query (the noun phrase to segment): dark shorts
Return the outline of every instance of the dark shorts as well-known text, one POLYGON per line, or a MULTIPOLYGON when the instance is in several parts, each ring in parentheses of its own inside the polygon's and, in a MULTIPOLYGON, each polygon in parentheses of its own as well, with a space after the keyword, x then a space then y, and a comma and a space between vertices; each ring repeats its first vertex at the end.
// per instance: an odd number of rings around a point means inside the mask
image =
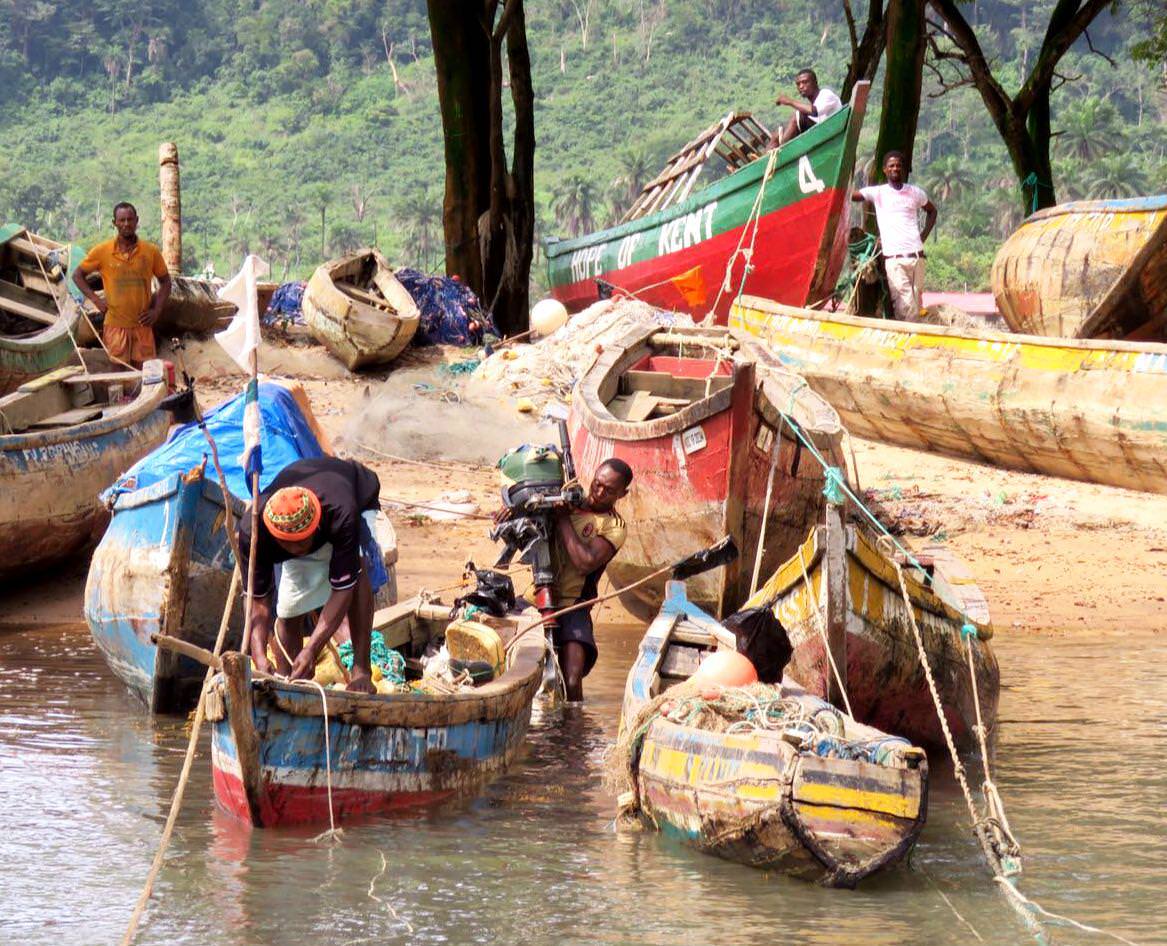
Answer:
POLYGON ((557 624, 553 634, 553 641, 558 651, 568 641, 576 642, 582 645, 587 653, 583 672, 586 677, 595 665, 598 655, 598 651, 595 640, 590 608, 586 608, 560 615, 556 620, 557 624))

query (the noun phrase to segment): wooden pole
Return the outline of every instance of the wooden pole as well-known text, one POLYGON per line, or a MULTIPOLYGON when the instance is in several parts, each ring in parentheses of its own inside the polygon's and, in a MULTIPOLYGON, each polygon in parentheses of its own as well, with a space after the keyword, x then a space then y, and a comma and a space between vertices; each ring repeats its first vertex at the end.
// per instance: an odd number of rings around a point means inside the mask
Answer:
MULTIPOLYGON (((245 655, 250 655, 250 643, 252 631, 252 608, 259 524, 258 502, 259 496, 259 475, 256 471, 252 474, 251 491, 251 528, 249 552, 248 575, 244 605, 244 631, 240 651, 245 655)), ((251 382, 258 384, 258 350, 253 350, 250 355, 251 369, 251 382)))
POLYGON ((159 147, 159 171, 161 206, 161 247, 163 258, 171 276, 182 275, 182 234, 179 160, 176 144, 172 142, 164 142, 159 147))
POLYGON ((827 700, 837 707, 846 708, 847 670, 846 619, 848 610, 847 591, 846 533, 844 522, 844 506, 828 502, 826 508, 826 524, 827 540, 824 558, 827 644, 838 671, 838 679, 827 669, 827 700))

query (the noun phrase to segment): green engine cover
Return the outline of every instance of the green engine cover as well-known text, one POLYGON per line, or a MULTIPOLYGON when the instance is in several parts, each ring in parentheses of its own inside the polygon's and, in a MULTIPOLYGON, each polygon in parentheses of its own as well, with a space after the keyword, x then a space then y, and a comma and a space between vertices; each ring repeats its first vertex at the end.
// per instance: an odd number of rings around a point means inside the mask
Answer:
POLYGON ((523 484, 563 484, 564 480, 563 462, 558 449, 550 445, 539 446, 523 445, 510 451, 499 460, 498 466, 503 487, 507 487, 523 484))

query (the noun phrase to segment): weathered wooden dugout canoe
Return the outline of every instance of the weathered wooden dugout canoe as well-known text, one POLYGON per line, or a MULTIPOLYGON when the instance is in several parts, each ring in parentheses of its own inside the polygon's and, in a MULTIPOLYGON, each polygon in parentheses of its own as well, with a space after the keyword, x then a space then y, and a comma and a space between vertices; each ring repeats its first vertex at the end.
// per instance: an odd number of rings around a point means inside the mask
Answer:
POLYGON ((870 84, 857 83, 850 104, 783 147, 767 180, 766 131, 746 113, 731 113, 673 156, 661 174, 647 185, 620 225, 570 240, 548 239, 545 246, 552 295, 574 312, 599 299, 597 279, 656 306, 703 315, 713 309, 723 282, 732 288, 721 293, 714 319, 724 325, 731 299, 745 278, 746 255, 734 253, 740 248, 752 251, 747 289, 798 306, 829 297, 846 257, 846 217, 857 142, 870 84), (692 191, 707 167, 706 182, 724 164, 729 174, 692 191), (687 292, 683 293, 671 279, 686 275, 687 292), (750 220, 758 201, 756 234, 750 220))
POLYGON ((644 735, 632 739, 630 763, 634 803, 645 824, 719 857, 833 886, 852 887, 864 878, 907 857, 926 820, 928 768, 924 753, 903 740, 860 724, 786 679, 778 686, 749 688, 753 695, 780 698, 792 721, 785 729, 743 727, 744 731, 716 731, 676 722, 648 708, 652 699, 683 682, 696 670, 704 656, 718 649, 735 649, 734 635, 688 601, 681 583, 671 581, 661 612, 649 627, 627 681, 621 725, 644 735))
POLYGON ((1060 339, 989 332, 973 333, 952 328, 855 317, 784 306, 754 297, 744 297, 731 314, 731 324, 764 340, 773 352, 837 410, 846 428, 857 436, 1018 470, 1167 494, 1167 344, 1060 339))
MULTIPOLYGON (((164 634, 210 650, 214 643, 235 564, 225 526, 227 504, 236 518, 243 513, 243 502, 235 496, 249 494, 239 459, 243 449, 243 394, 206 414, 207 427, 216 441, 230 492, 226 497, 208 460, 209 450, 202 432, 193 423, 175 432, 166 444, 123 473, 106 497, 113 520, 93 555, 86 585, 84 614, 92 636, 115 674, 155 713, 182 713, 195 705, 206 668, 186 657, 156 648, 150 635, 164 634)), ((265 382, 260 385, 259 400, 263 419, 261 488, 266 486, 284 466, 297 459, 323 454, 306 399, 280 385, 265 382)), ((390 600, 395 600, 396 539, 385 553, 391 579, 390 600)), ((242 608, 237 601, 227 642, 238 647, 242 608)))
POLYGON ((91 367, 65 366, 25 384, 0 399, 0 543, 0 581, 79 554, 98 540, 110 517, 98 498, 121 471, 164 441, 171 417, 158 406, 168 392, 164 363, 148 361, 142 372, 110 370, 111 364, 97 352, 87 354, 91 367))
MULTIPOLYGON (((692 578, 688 590, 694 601, 718 616, 730 613, 749 595, 754 549, 764 540, 763 576, 792 554, 822 513, 824 472, 798 439, 794 426, 828 457, 840 457, 841 424, 832 408, 766 349, 747 337, 737 338, 724 327, 662 329, 641 324, 606 349, 582 377, 573 396, 569 425, 576 468, 587 483, 604 460, 614 456, 627 461, 635 473, 630 493, 617 507, 628 526, 626 543, 606 571, 616 588, 628 585, 679 556, 707 547, 729 534, 748 554, 728 566, 692 578), (760 535, 769 474, 776 445, 777 460, 765 536, 760 535)), ((660 604, 664 578, 627 594, 625 604, 643 616, 651 616, 660 604)))
POLYGON ((314 336, 351 370, 374 367, 389 363, 409 344, 419 324, 419 312, 412 298, 396 278, 384 256, 377 249, 365 248, 319 267, 308 282, 303 295, 303 311, 306 324, 314 336))
POLYGON ((218 285, 209 281, 190 277, 172 275, 171 292, 155 327, 156 333, 160 338, 172 334, 190 333, 200 335, 216 331, 224 327, 236 311, 235 305, 218 297, 218 285))
MULTIPOLYGON (((544 632, 537 625, 513 646, 506 669, 497 679, 471 689, 440 695, 418 692, 366 695, 331 689, 323 696, 313 684, 252 677, 249 661, 236 653, 224 659, 224 671, 213 682, 207 715, 212 724, 212 760, 215 795, 224 810, 258 827, 330 821, 330 807, 336 821, 431 803, 472 792, 512 763, 526 736, 533 700, 541 684, 545 654, 544 632)), ((377 613, 373 627, 383 633, 387 644, 409 658, 419 657, 429 641, 445 633, 451 609, 416 598, 377 613)), ((539 620, 538 612, 529 608, 509 615, 498 628, 506 639, 539 620)))
POLYGON ((1167 194, 1133 199, 1083 201, 1054 206, 1031 215, 999 249, 990 275, 998 308, 1013 331, 1045 336, 1167 341, 1167 194))
MULTIPOLYGON (((771 607, 795 649, 786 673, 811 693, 825 698, 833 688, 827 641, 843 677, 852 714, 861 722, 930 747, 944 747, 943 734, 919 657, 895 567, 865 525, 844 523, 837 511, 832 511, 790 560, 782 564, 750 600, 746 607, 771 607)), ((967 623, 973 629, 972 656, 982 717, 989 738, 995 728, 1000 682, 998 663, 988 641, 993 636, 986 601, 962 563, 943 548, 928 548, 916 556, 927 573, 902 565, 910 601, 953 737, 960 748, 973 744, 976 719, 973 686, 962 629, 967 623)))
POLYGON ((75 334, 81 310, 67 288, 70 275, 83 255, 80 251, 32 233, 17 225, 0 225, 0 395, 8 394, 22 384, 58 367, 73 358, 75 349, 69 333, 75 334))

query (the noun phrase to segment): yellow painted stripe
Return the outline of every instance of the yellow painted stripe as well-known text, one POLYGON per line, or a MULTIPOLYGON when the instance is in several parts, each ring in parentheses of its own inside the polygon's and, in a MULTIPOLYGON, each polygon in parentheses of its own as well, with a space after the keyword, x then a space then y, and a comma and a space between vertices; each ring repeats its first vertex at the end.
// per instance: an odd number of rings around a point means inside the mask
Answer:
MULTIPOLYGON (((825 821, 838 821, 857 827, 877 828, 886 831, 899 832, 904 829, 893 820, 865 810, 838 808, 826 806, 818 806, 796 802, 794 807, 805 824, 820 818, 825 821)), ((817 834, 817 830, 812 824, 807 825, 817 834)))
POLYGON ((796 788, 795 798, 797 802, 834 806, 848 810, 863 810, 884 813, 903 818, 915 818, 919 812, 919 798, 896 793, 871 791, 853 788, 836 783, 828 784, 802 781, 796 788))

